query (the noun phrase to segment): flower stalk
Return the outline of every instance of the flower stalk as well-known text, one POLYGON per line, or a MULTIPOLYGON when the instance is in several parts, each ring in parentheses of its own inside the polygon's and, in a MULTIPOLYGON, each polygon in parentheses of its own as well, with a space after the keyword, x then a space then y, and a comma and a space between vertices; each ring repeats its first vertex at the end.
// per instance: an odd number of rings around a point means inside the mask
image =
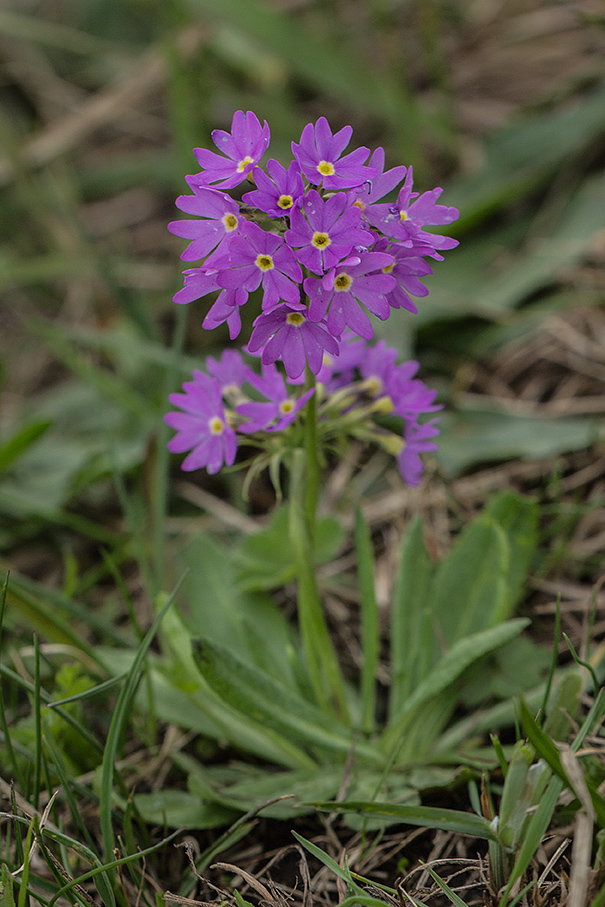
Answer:
POLYGON ((319 706, 324 710, 331 711, 341 722, 350 723, 342 674, 330 635, 321 602, 315 569, 314 522, 309 521, 309 503, 314 497, 311 487, 307 451, 294 449, 292 459, 289 512, 290 539, 296 563, 298 586, 297 592, 298 620, 302 646, 312 687, 319 706))

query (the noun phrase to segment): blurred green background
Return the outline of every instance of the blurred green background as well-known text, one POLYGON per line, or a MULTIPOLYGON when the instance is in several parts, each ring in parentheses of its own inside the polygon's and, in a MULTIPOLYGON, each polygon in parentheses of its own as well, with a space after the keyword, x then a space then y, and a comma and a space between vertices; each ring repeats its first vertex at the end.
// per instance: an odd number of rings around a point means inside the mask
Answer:
POLYGON ((485 465, 521 458, 533 462, 592 449, 589 460, 573 461, 577 471, 600 461, 605 373, 604 271, 605 251, 605 20, 602 3, 523 0, 45 0, 12 0, 0 9, 0 292, 2 406, 0 410, 0 543, 8 550, 55 526, 111 545, 120 526, 107 487, 140 475, 142 500, 165 501, 167 493, 159 467, 167 435, 161 421, 167 394, 199 361, 199 356, 228 342, 227 334, 202 332, 203 302, 176 311, 170 299, 181 284, 179 254, 184 244, 165 230, 186 175, 197 170, 191 148, 209 145, 212 128, 229 128, 235 109, 253 110, 272 127, 271 155, 285 162, 304 124, 325 114, 334 129, 350 122, 356 144, 385 146, 388 165, 413 164, 417 189, 444 186, 443 203, 459 207, 462 216, 453 230, 461 245, 437 265, 417 317, 401 312, 377 328, 406 355, 416 356, 446 405, 437 471, 448 481, 485 465))

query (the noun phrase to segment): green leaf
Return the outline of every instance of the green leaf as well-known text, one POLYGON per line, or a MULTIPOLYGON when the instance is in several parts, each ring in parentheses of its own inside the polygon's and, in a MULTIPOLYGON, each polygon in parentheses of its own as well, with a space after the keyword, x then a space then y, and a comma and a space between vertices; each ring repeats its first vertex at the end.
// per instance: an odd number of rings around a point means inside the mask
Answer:
MULTIPOLYGON (((439 696, 450 692, 454 683, 468 666, 486 654, 518 635, 530 622, 525 619, 513 619, 497 626, 471 635, 460 640, 449 650, 435 666, 429 675, 417 687, 383 735, 381 746, 385 752, 392 752, 398 747, 403 733, 416 717, 421 725, 431 711, 441 708, 439 696)), ((454 693, 459 694, 454 688, 454 693)))
POLYGON ((14 887, 12 874, 9 871, 7 864, 3 862, 0 869, 0 907, 14 907, 15 903, 14 894, 14 887))
POLYGON ((430 596, 434 620, 438 628, 435 647, 438 652, 439 638, 449 647, 466 636, 495 625, 510 615, 508 581, 510 555, 507 537, 501 526, 489 514, 483 513, 464 529, 450 552, 443 559, 437 569, 430 591, 430 596))
POLYGON ((226 648, 246 661, 253 663, 285 685, 297 688, 288 653, 296 646, 294 634, 284 615, 271 598, 260 593, 242 591, 238 582, 237 560, 235 554, 206 534, 195 538, 185 551, 185 562, 188 572, 183 586, 182 611, 190 636, 200 635, 226 648))
MULTIPOLYGON (((290 543, 287 507, 280 507, 272 514, 269 526, 259 532, 245 536, 236 555, 239 566, 237 573, 237 584, 241 589, 250 591, 274 589, 292 581, 296 575, 296 559, 290 543)), ((344 531, 339 522, 333 517, 323 517, 317 520, 315 543, 315 563, 319 564, 331 562, 336 556, 344 541, 344 531)))
POLYGON ((406 824, 442 829, 483 838, 489 840, 495 840, 495 836, 487 819, 474 813, 433 807, 379 802, 353 801, 336 801, 334 802, 319 802, 312 804, 318 809, 325 812, 356 813, 377 818, 396 819, 406 824))
POLYGON ((581 672, 577 670, 564 675, 547 703, 547 717, 543 727, 544 732, 554 741, 566 741, 569 737, 577 717, 580 698, 583 691, 583 682, 581 672))
POLYGON ((389 721, 399 712, 412 691, 423 676, 433 656, 433 635, 430 615, 427 611, 429 600, 429 586, 433 570, 424 544, 422 518, 417 514, 404 536, 393 596, 390 635, 392 681, 389 698, 389 721))
POLYGON ((504 491, 491 499, 484 508, 483 513, 492 517, 505 531, 508 543, 509 551, 507 582, 509 600, 507 614, 500 615, 502 619, 509 616, 520 597, 536 549, 539 507, 537 502, 511 491, 504 491))
POLYGON ((585 449, 604 435, 596 419, 576 417, 565 418, 532 416, 520 416, 485 406, 457 408, 454 412, 443 413, 438 458, 444 470, 451 476, 459 475, 472 466, 482 463, 521 458, 533 460, 545 459, 567 452, 585 449))
POLYGON ((550 782, 535 811, 531 817, 524 835, 522 844, 512 868, 505 891, 503 893, 498 906, 503 907, 508 903, 508 897, 513 885, 525 872, 538 849, 543 844, 543 837, 551 821, 560 794, 563 788, 563 781, 557 777, 553 777, 550 782))
POLYGON ((332 858, 319 847, 293 830, 292 833, 298 842, 310 853, 314 856, 333 873, 336 877, 341 879, 354 888, 358 888, 347 867, 343 868, 332 858))
POLYGON ((152 793, 134 794, 134 802, 139 813, 146 822, 162 827, 177 828, 209 829, 229 824, 240 815, 237 810, 228 808, 215 802, 206 802, 193 794, 182 790, 164 788, 152 793))
POLYGON ((548 764, 555 774, 559 776, 572 792, 573 787, 566 773, 563 768, 557 748, 548 735, 537 725, 524 700, 520 700, 520 715, 523 729, 528 739, 532 744, 538 753, 548 764))
MULTIPOLYGON (((545 760, 556 775, 564 782, 568 789, 575 792, 572 782, 562 764, 558 749, 552 740, 537 724, 522 698, 521 700, 521 719, 524 730, 528 738, 540 756, 545 760)), ((605 828, 605 800, 595 788, 593 784, 586 778, 587 787, 591 798, 592 804, 601 827, 605 828)))
MULTIPOLYGON (((162 659, 151 659, 150 677, 155 712, 158 718, 215 740, 228 743, 241 751, 254 754, 267 761, 290 767, 299 766, 301 759, 299 750, 294 751, 287 740, 282 749, 274 736, 269 740, 267 734, 243 715, 230 709, 206 683, 195 664, 191 652, 191 635, 174 607, 165 616, 161 630, 163 650, 162 659)), ((115 674, 129 670, 133 659, 132 651, 124 649, 111 649, 100 647, 99 652, 115 674)), ((141 701, 141 708, 148 709, 147 703, 141 701)))
POLYGON ((469 668, 464 677, 464 705, 468 710, 472 710, 489 701, 506 701, 522 692, 538 687, 548 670, 551 659, 551 654, 548 648, 537 644, 528 636, 520 636, 505 644, 492 654, 469 668))
MULTIPOLYGON (((233 708, 263 729, 291 742, 292 746, 300 749, 300 767, 311 767, 313 760, 303 754, 303 748, 324 756, 328 753, 339 754, 342 759, 352 748, 352 739, 349 730, 254 666, 247 664, 228 650, 215 645, 209 640, 197 640, 193 642, 195 660, 201 673, 213 690, 233 708)), ((366 758, 378 765, 383 761, 378 751, 360 743, 355 749, 359 759, 366 758)))
POLYGON ((19 430, 7 441, 0 445, 0 472, 8 468, 19 456, 40 438, 48 429, 52 423, 50 420, 40 420, 32 423, 19 430))
POLYGON ((498 207, 546 182, 555 171, 574 154, 590 144, 602 132, 605 121, 605 88, 601 85, 590 93, 543 113, 529 114, 496 134, 486 145, 484 167, 448 188, 448 204, 458 206, 461 211, 461 228, 482 219, 498 207))

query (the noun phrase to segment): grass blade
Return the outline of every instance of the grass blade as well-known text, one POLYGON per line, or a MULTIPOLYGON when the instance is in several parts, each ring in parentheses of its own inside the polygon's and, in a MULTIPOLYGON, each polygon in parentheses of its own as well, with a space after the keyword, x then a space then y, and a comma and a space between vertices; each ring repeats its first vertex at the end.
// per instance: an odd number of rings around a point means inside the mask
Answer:
POLYGON ((171 605, 182 582, 182 578, 159 612, 139 648, 121 691, 111 721, 104 753, 101 772, 100 817, 104 858, 107 863, 111 862, 114 851, 114 840, 111 815, 112 794, 115 762, 121 737, 143 670, 145 656, 160 626, 165 613, 171 605))
MULTIPOLYGON (((23 781, 14 749, 13 747, 5 709, 4 695, 0 695, 0 729, 3 735, 6 748, 12 776, 18 783, 19 787, 23 790, 23 781)), ((1 651, 2 632, 4 623, 4 614, 10 573, 7 571, 0 594, 0 655, 1 651)))
POLYGON ((565 784, 559 777, 555 777, 550 782, 536 810, 531 818, 521 847, 518 853, 507 884, 499 903, 499 907, 506 907, 510 893, 514 884, 524 874, 537 850, 550 823, 560 794, 565 784))
POLYGON ((361 801, 329 801, 313 803, 314 807, 323 811, 360 814, 376 818, 397 819, 406 824, 448 830, 489 840, 497 840, 487 819, 474 813, 448 809, 441 809, 434 807, 361 801))
POLYGON ((35 738, 34 741, 34 753, 33 806, 38 811, 41 784, 42 760, 42 734, 41 711, 40 666, 40 656, 38 638, 34 633, 34 674, 33 705, 34 727, 35 738))
POLYGON ((428 865, 424 864, 426 869, 435 882, 448 898, 455 907, 467 907, 466 903, 462 900, 438 874, 428 865))

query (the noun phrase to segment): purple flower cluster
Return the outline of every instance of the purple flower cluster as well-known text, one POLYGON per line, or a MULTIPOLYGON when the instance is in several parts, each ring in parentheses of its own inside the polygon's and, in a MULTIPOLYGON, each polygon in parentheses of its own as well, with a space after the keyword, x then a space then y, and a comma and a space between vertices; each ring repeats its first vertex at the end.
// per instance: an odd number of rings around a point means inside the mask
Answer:
POLYGON ((346 153, 353 131, 348 125, 333 134, 324 116, 304 127, 299 143, 292 143, 293 159, 286 168, 270 159, 264 171, 259 165, 270 143, 268 123, 262 125, 253 112, 236 111, 230 132, 215 130, 212 137, 218 152, 194 149, 202 171, 186 179, 193 194, 177 198, 177 207, 198 219, 178 220, 168 226, 175 235, 191 240, 182 260, 201 264, 184 272, 184 287, 174 297, 176 303, 185 303, 219 291, 202 324, 210 329, 226 322, 232 340, 241 332, 240 308, 254 290, 262 289, 262 308, 255 320, 248 350, 259 354, 264 367, 281 360, 290 379, 296 380, 307 366, 317 376, 327 356, 338 356, 345 328, 367 340, 374 335, 368 312, 385 321, 392 309, 417 310, 411 297, 428 294, 420 279, 433 271, 426 259, 442 260, 442 252, 458 244, 454 239, 428 231, 427 227, 448 225, 458 218, 458 210, 437 203, 441 188, 420 194, 413 192, 413 169, 400 166, 385 171, 385 153, 380 147, 371 154, 365 146, 346 153), (256 187, 243 195, 241 204, 224 191, 240 185, 246 179, 256 187), (383 200, 400 186, 395 203, 383 200))
POLYGON ((189 452, 183 463, 183 469, 192 470, 205 466, 210 473, 216 473, 222 466, 234 464, 238 441, 247 444, 254 433, 269 433, 277 443, 288 444, 285 435, 278 439, 274 435, 289 428, 312 395, 317 393, 318 437, 321 444, 344 434, 375 440, 396 456, 401 475, 408 484, 418 485, 423 467, 419 454, 437 449, 433 439, 439 432, 435 418, 421 424, 420 416, 441 409, 434 402, 436 393, 415 377, 418 367, 416 362, 396 363, 397 351, 380 340, 374 347, 346 331, 346 336, 335 344, 334 355, 325 356, 319 371, 317 388, 303 391, 299 380, 286 380, 273 362, 263 364, 260 375, 245 363, 241 353, 226 349, 219 360, 209 357, 206 361, 206 372, 194 371, 193 380, 182 385, 184 393, 171 394, 170 401, 178 410, 166 414, 165 422, 177 431, 168 448, 175 453, 189 452), (403 434, 395 435, 373 421, 386 412, 403 419, 403 434))

